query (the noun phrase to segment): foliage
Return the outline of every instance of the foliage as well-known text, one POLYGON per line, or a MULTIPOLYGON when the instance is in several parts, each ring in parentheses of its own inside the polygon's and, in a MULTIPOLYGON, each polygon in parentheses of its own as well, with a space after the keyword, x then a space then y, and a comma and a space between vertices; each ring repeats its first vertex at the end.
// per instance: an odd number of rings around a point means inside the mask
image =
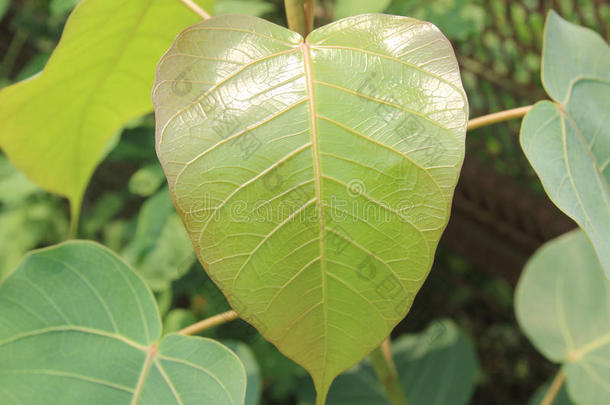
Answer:
MULTIPOLYGON (((474 348, 462 331, 450 320, 445 319, 433 321, 421 334, 404 335, 394 341, 392 345, 393 356, 401 383, 411 405, 435 404, 440 405, 463 405, 468 404, 473 392, 477 369, 477 361, 474 348)), ((379 382, 368 360, 364 360, 360 363, 338 377, 330 390, 327 401, 327 405, 387 405, 388 401, 383 387, 379 382)), ((299 405, 313 405, 313 388, 303 383, 300 388, 299 405)))
POLYGON ((107 151, 109 143, 126 122, 150 111, 152 107, 149 96, 153 78, 153 66, 174 37, 183 27, 196 21, 196 17, 178 2, 138 0, 128 1, 88 0, 74 10, 67 23, 62 39, 41 74, 0 91, 0 145, 16 167, 45 189, 69 197, 73 214, 73 221, 77 221, 83 193, 95 167, 107 151))
POLYGON ((546 90, 554 101, 542 101, 537 103, 524 119, 521 132, 521 144, 526 155, 541 179, 546 191, 555 204, 570 216, 581 226, 593 243, 607 277, 610 278, 610 119, 607 113, 610 109, 610 48, 599 35, 587 29, 573 25, 560 18, 556 13, 551 12, 547 20, 542 65, 542 80, 546 90))
POLYGON ((157 122, 157 148, 175 203, 205 268, 224 291, 235 310, 289 357, 310 371, 322 399, 335 376, 367 355, 405 315, 430 268, 435 247, 448 220, 450 199, 462 160, 467 107, 451 45, 435 27, 417 20, 373 14, 347 18, 313 31, 304 46, 300 35, 262 20, 239 16, 219 17, 200 23, 183 32, 160 62, 153 92, 157 122), (369 41, 369 29, 380 32, 384 41, 369 41), (217 31, 225 32, 227 43, 217 41, 217 31), (362 110, 359 116, 352 115, 354 104, 362 110), (408 35, 411 41, 400 40, 400 35, 408 35), (224 57, 231 48, 232 59, 224 57))
POLYGON ((51 398, 61 404, 79 404, 95 398, 98 403, 117 404, 162 403, 235 405, 243 403, 245 392, 245 371, 237 356, 217 342, 207 339, 170 334, 161 338, 161 322, 154 298, 142 279, 114 254, 94 242, 74 241, 28 254, 14 273, 0 288, 0 362, 3 366, 0 372, 0 403, 44 404, 51 398), (58 384, 68 384, 69 390, 57 390, 58 384))
POLYGON ((576 230, 546 244, 528 262, 516 291, 516 311, 519 322, 525 333, 545 356, 554 362, 561 363, 566 376, 568 393, 575 403, 592 404, 603 404, 607 402, 607 382, 610 378, 607 361, 610 357, 610 318, 610 284, 604 278, 603 273, 589 240, 582 231, 576 230))
MULTIPOLYGON (((245 321, 239 320, 202 332, 205 340, 176 334, 201 319, 232 309, 226 298, 195 259, 190 239, 172 203, 154 145, 154 124, 149 99, 154 65, 177 33, 198 18, 177 0, 152 0, 141 25, 132 18, 141 0, 86 0, 73 12, 57 50, 63 23, 80 0, 33 0, 13 3, 1 0, 0 87, 25 80, 0 92, 0 147, 21 170, 29 162, 27 177, 0 155, 0 403, 18 403, 9 395, 25 396, 27 403, 117 402, 114 395, 129 398, 129 393, 96 383, 109 382, 134 391, 152 344, 187 361, 204 352, 200 366, 233 370, 221 382, 235 385, 230 403, 270 405, 311 404, 315 393, 306 371, 283 354, 245 321), (143 296, 154 339, 135 339, 138 348, 90 332, 111 332, 92 288, 98 290, 111 313, 121 320, 121 335, 142 332, 132 294, 143 296), (103 242, 122 258, 91 242, 70 242, 30 253, 14 271, 26 251, 62 242, 68 233, 67 204, 38 188, 38 184, 72 199, 85 194, 78 236, 103 242), (100 27, 84 28, 79 14, 102 7, 120 10, 100 27), (84 332, 37 333, 46 326, 67 328, 62 312, 71 324, 91 328, 84 332), (37 334, 7 343, 17 328, 29 328, 37 334), (105 68, 111 73, 96 93, 91 85, 105 68), (88 118, 81 137, 64 130, 88 118), (5 139, 26 145, 19 154, 4 145, 5 139), (51 184, 70 187, 74 195, 39 182, 45 175, 51 184), (120 36, 128 46, 122 54, 112 53, 120 36), (128 25, 136 30, 129 43, 126 33, 128 25), (132 280, 135 290, 128 291, 124 280, 132 280), (78 280, 71 267, 86 275, 78 280), (63 168, 68 177, 56 177, 63 168)), ((443 248, 437 255, 431 277, 426 277, 441 229, 436 230, 420 272, 428 280, 405 321, 394 328, 392 350, 402 386, 411 403, 524 403, 583 404, 601 403, 608 362, 607 282, 595 257, 608 258, 607 159, 608 46, 597 34, 567 22, 552 12, 543 31, 544 1, 473 0, 385 1, 319 0, 315 15, 319 26, 348 15, 371 12, 405 15, 434 23, 453 43, 474 115, 519 106, 546 97, 539 84, 540 46, 544 39, 542 81, 553 102, 541 102, 526 116, 521 137, 524 151, 554 202, 584 228, 547 244, 528 262, 516 295, 517 317, 530 346, 514 321, 511 285, 443 248), (558 367, 566 380, 557 393, 547 377, 558 367), (469 335, 474 336, 483 366, 479 371, 469 335), (558 327, 557 308, 563 309, 568 333, 558 327), (573 168, 572 194, 561 178, 573 168), (419 333, 431 319, 449 316, 456 321, 436 321, 419 333), (540 119, 559 118, 542 129, 540 119), (567 157, 559 153, 565 138, 567 157)), ((264 76, 242 74, 220 85, 200 106, 213 109, 215 122, 203 133, 173 132, 188 136, 165 149, 165 169, 181 160, 167 160, 168 155, 200 153, 199 147, 209 141, 226 142, 224 153, 180 182, 183 204, 211 204, 206 190, 223 199, 249 176, 263 176, 232 198, 255 206, 224 214, 204 243, 217 244, 226 255, 259 239, 315 195, 315 187, 299 187, 298 179, 315 180, 313 158, 297 157, 265 173, 287 146, 300 147, 311 133, 307 106, 298 106, 259 128, 247 126, 308 91, 302 50, 260 64, 269 69, 264 76), (279 210, 280 202, 289 204, 283 214, 265 223, 232 221, 230 215, 258 217, 279 210), (257 136, 235 143, 225 137, 239 126, 257 136), (252 240, 226 243, 239 226, 252 240), (261 203, 278 194, 277 205, 261 203), (246 89, 252 97, 238 98, 246 89)), ((459 169, 437 167, 436 162, 462 162, 462 143, 438 143, 437 132, 424 130, 394 114, 389 104, 416 103, 402 84, 421 90, 420 76, 397 69, 377 55, 337 50, 324 65, 318 45, 311 46, 312 78, 331 77, 331 82, 376 99, 366 101, 313 82, 315 109, 346 112, 336 121, 357 126, 365 136, 404 151, 444 184, 448 205, 459 169), (427 135, 412 151, 402 130, 427 135)), ((392 160, 358 138, 319 122, 321 174, 335 174, 347 185, 330 187, 332 179, 321 178, 321 192, 360 204, 370 194, 410 195, 398 213, 412 212, 418 203, 435 206, 441 200, 423 191, 421 178, 410 176, 409 163, 392 160)), ((340 269, 378 307, 394 300, 381 262, 357 260, 367 252, 355 252, 352 237, 386 255, 419 252, 404 230, 363 210, 357 219, 342 214, 356 208, 329 200, 325 225, 340 232, 324 234, 328 253, 349 260, 354 269, 340 269), (389 237, 386 241, 366 225, 375 225, 389 237)), ((240 313, 262 306, 286 279, 285 267, 264 265, 291 249, 291 243, 313 239, 319 219, 294 217, 286 234, 279 232, 250 259, 256 282, 243 282, 228 298, 240 313), (290 231, 304 224, 303 234, 290 231)), ((518 119, 469 134, 469 154, 543 192, 516 141, 518 119), (488 148, 483 158, 478 143, 488 148)), ((393 404, 365 358, 333 382, 327 403, 393 404)), ((273 47, 271 39, 249 41, 247 32, 219 32, 212 46, 200 47, 181 38, 177 43, 197 55, 254 62, 273 47)), ((164 403, 189 403, 193 386, 204 391, 191 401, 217 404, 223 393, 182 379, 199 378, 199 371, 174 372, 160 362, 177 389, 173 394, 153 363, 143 388, 162 391, 154 400, 164 403)), ((221 0, 200 2, 209 13, 258 15, 280 25, 285 23, 283 0, 221 0)), ((610 24, 610 6, 588 1, 564 0, 553 3, 563 17, 607 34, 610 24)), ((353 311, 354 327, 360 340, 379 333, 378 325, 357 308, 361 300, 346 287, 333 294, 338 327, 352 323, 346 310, 353 311)), ((191 71, 175 60, 164 73, 173 82, 169 96, 177 99, 201 96, 201 83, 188 83, 211 64, 198 62, 191 71)), ((244 316, 253 323, 280 324, 313 302, 286 288, 272 317, 244 316)), ((365 47, 388 45, 372 51, 391 56, 392 45, 380 24, 355 37, 352 29, 329 40, 365 47)), ((305 355, 317 356, 316 342, 295 340, 305 355)), ((439 56, 424 49, 412 54, 415 65, 439 56)), ((349 338, 336 342, 340 356, 351 351, 349 338)), ((210 75, 215 81, 236 67, 228 64, 210 75)), ((240 21, 232 28, 243 31, 243 19, 226 16, 223 21, 240 21)), ((301 260, 296 254, 282 258, 281 266, 301 260)), ((412 300, 424 278, 410 284, 412 300)), ((222 282, 217 265, 205 265, 222 282)), ((441 59, 423 67, 446 68, 441 59)), ((434 221, 446 223, 448 208, 434 221)), ((252 65, 244 73, 264 71, 252 65)), ((185 123, 202 120, 194 113, 185 123)), ((414 215, 417 226, 426 217, 414 215)), ((275 26, 280 35, 293 35, 275 26)), ((106 18, 96 13, 91 22, 106 18)), ((142 396, 140 403, 156 403, 142 396)), ((313 282, 311 294, 321 287, 313 282)))

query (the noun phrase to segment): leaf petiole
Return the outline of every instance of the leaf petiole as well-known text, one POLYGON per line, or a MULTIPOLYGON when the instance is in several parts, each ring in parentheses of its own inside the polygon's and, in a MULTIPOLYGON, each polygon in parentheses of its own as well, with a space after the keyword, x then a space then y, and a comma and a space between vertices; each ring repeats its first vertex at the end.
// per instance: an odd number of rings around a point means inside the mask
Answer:
POLYGON ((528 111, 532 109, 533 105, 527 106, 511 109, 498 112, 486 115, 469 120, 467 128, 468 131, 479 128, 485 126, 509 120, 515 118, 519 118, 524 116, 528 111))
POLYGON ((211 18, 211 15, 209 14, 199 6, 192 0, 180 0, 184 5, 196 14, 200 16, 202 19, 206 20, 211 18))
POLYGON ((233 320, 238 318, 238 314, 233 310, 232 310, 210 317, 189 326, 179 331, 178 333, 184 335, 192 335, 197 334, 203 331, 222 324, 233 320))
POLYGON ((390 338, 387 338, 383 343, 370 354, 370 359, 378 379, 385 388, 388 399, 391 405, 409 405, 408 401, 404 392, 398 381, 398 375, 391 355, 390 338))

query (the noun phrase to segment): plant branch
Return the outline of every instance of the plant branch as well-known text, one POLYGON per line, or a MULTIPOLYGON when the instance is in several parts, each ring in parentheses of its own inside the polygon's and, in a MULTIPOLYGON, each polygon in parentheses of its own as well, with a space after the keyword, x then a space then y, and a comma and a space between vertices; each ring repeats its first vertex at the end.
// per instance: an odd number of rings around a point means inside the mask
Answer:
POLYGON ((391 354, 390 339, 388 338, 377 348, 370 354, 370 359, 378 379, 385 388, 389 401, 391 405, 408 405, 408 401, 403 390, 398 381, 398 375, 391 354))
POLYGON ((468 121, 467 130, 471 130, 479 128, 488 125, 494 124, 500 122, 506 121, 515 118, 519 118, 524 116, 528 111, 532 109, 533 105, 532 105, 522 107, 506 110, 495 113, 490 114, 475 118, 468 121))
POLYGON ((232 310, 213 316, 191 325, 179 331, 178 333, 184 335, 193 335, 216 326, 220 325, 238 318, 238 314, 233 310, 232 310))
POLYGON ((202 19, 206 20, 211 18, 211 15, 209 14, 198 5, 192 0, 180 0, 184 5, 196 14, 200 16, 202 19))
POLYGON ((305 38, 313 28, 314 6, 314 0, 286 0, 284 1, 288 25, 290 29, 300 34, 305 38))
POLYGON ((541 401, 540 405, 551 405, 557 395, 563 384, 565 380, 565 375, 561 369, 560 369, 555 376, 548 390, 541 401))

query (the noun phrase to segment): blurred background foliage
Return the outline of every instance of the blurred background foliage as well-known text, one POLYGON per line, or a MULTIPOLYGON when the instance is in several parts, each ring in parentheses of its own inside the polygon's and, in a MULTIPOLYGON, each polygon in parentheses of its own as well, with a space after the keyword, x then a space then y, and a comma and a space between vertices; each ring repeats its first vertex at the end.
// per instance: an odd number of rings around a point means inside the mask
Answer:
MULTIPOLYGON (((550 207, 549 215, 561 224, 554 229, 545 215, 537 222, 532 219, 539 212, 530 206, 510 212, 500 204, 516 205, 515 199, 532 199, 550 205, 518 145, 519 120, 469 132, 465 170, 456 194, 454 216, 440 247, 434 268, 407 318, 396 329, 397 349, 419 361, 428 355, 441 359, 448 347, 457 347, 456 356, 465 356, 467 380, 476 381, 476 389, 460 394, 465 399, 450 403, 505 404, 526 403, 535 391, 553 374, 556 368, 539 355, 518 329, 513 312, 513 289, 524 259, 542 243, 573 225, 550 207), (494 182, 477 182, 482 170, 493 174, 494 182), (490 238, 486 231, 499 241, 494 248, 477 244, 490 238), (439 338, 429 338, 431 326, 441 327, 439 338), (455 243, 455 239, 473 239, 471 247, 455 243), (463 238, 463 223, 469 224, 469 238, 463 238), (431 323, 440 317, 453 319, 431 323), (470 226, 475 221, 481 228, 470 226)), ((196 260, 190 242, 173 207, 154 150, 154 119, 149 115, 128 125, 94 175, 85 197, 79 237, 98 240, 122 256, 142 274, 156 293, 168 333, 199 320, 229 309, 228 304, 196 260)), ((597 30, 607 41, 610 30, 610 4, 602 0, 358 0, 317 0, 316 25, 321 25, 342 17, 365 12, 384 12, 415 17, 435 23, 454 44, 473 116, 525 105, 546 98, 539 79, 542 33, 546 12, 552 7, 566 19, 597 30)), ((0 280, 13 269, 26 251, 62 241, 68 236, 68 206, 64 200, 41 190, 18 171, 0 153, 0 280)), ((61 36, 63 25, 78 0, 0 0, 0 88, 33 75, 42 69, 61 36)), ((238 320, 210 331, 207 335, 230 343, 246 364, 251 379, 247 403, 256 404, 262 391, 261 405, 310 404, 310 387, 306 373, 258 335, 253 328, 238 320)), ((215 13, 248 13, 285 25, 282 0, 218 0, 215 13)), ((338 387, 347 379, 366 385, 372 373, 364 363, 340 378, 338 387)), ((431 379, 426 390, 435 391, 437 380, 431 379)), ((375 396, 368 404, 384 403, 375 396)), ((407 375, 412 364, 401 365, 407 375)))

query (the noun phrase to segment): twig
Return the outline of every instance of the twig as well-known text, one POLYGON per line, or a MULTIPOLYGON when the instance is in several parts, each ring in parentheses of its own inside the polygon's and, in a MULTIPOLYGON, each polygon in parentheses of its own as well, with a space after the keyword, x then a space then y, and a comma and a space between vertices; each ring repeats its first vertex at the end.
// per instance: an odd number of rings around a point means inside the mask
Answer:
POLYGON ((199 6, 192 0, 180 0, 183 4, 196 14, 199 15, 202 19, 206 20, 211 18, 211 15, 209 14, 199 6))
POLYGON ((385 388, 389 401, 391 405, 408 405, 408 401, 404 392, 398 381, 398 376, 391 354, 390 339, 388 338, 377 348, 369 355, 374 369, 378 379, 385 388))
POLYGON ((555 376, 548 390, 541 401, 540 405, 551 405, 557 395, 563 384, 565 380, 565 375, 561 369, 560 369, 555 376))
POLYGON ((523 117, 526 113, 532 109, 533 105, 526 106, 502 111, 495 113, 490 114, 475 118, 468 121, 467 129, 471 130, 485 126, 515 118, 523 117))
POLYGON ((285 0, 284 2, 288 25, 290 29, 300 34, 305 38, 313 28, 314 6, 314 0, 285 0))
POLYGON ((233 320, 239 317, 235 311, 231 310, 226 312, 213 316, 191 325, 179 331, 178 333, 184 335, 192 335, 197 334, 203 331, 222 324, 233 320))

